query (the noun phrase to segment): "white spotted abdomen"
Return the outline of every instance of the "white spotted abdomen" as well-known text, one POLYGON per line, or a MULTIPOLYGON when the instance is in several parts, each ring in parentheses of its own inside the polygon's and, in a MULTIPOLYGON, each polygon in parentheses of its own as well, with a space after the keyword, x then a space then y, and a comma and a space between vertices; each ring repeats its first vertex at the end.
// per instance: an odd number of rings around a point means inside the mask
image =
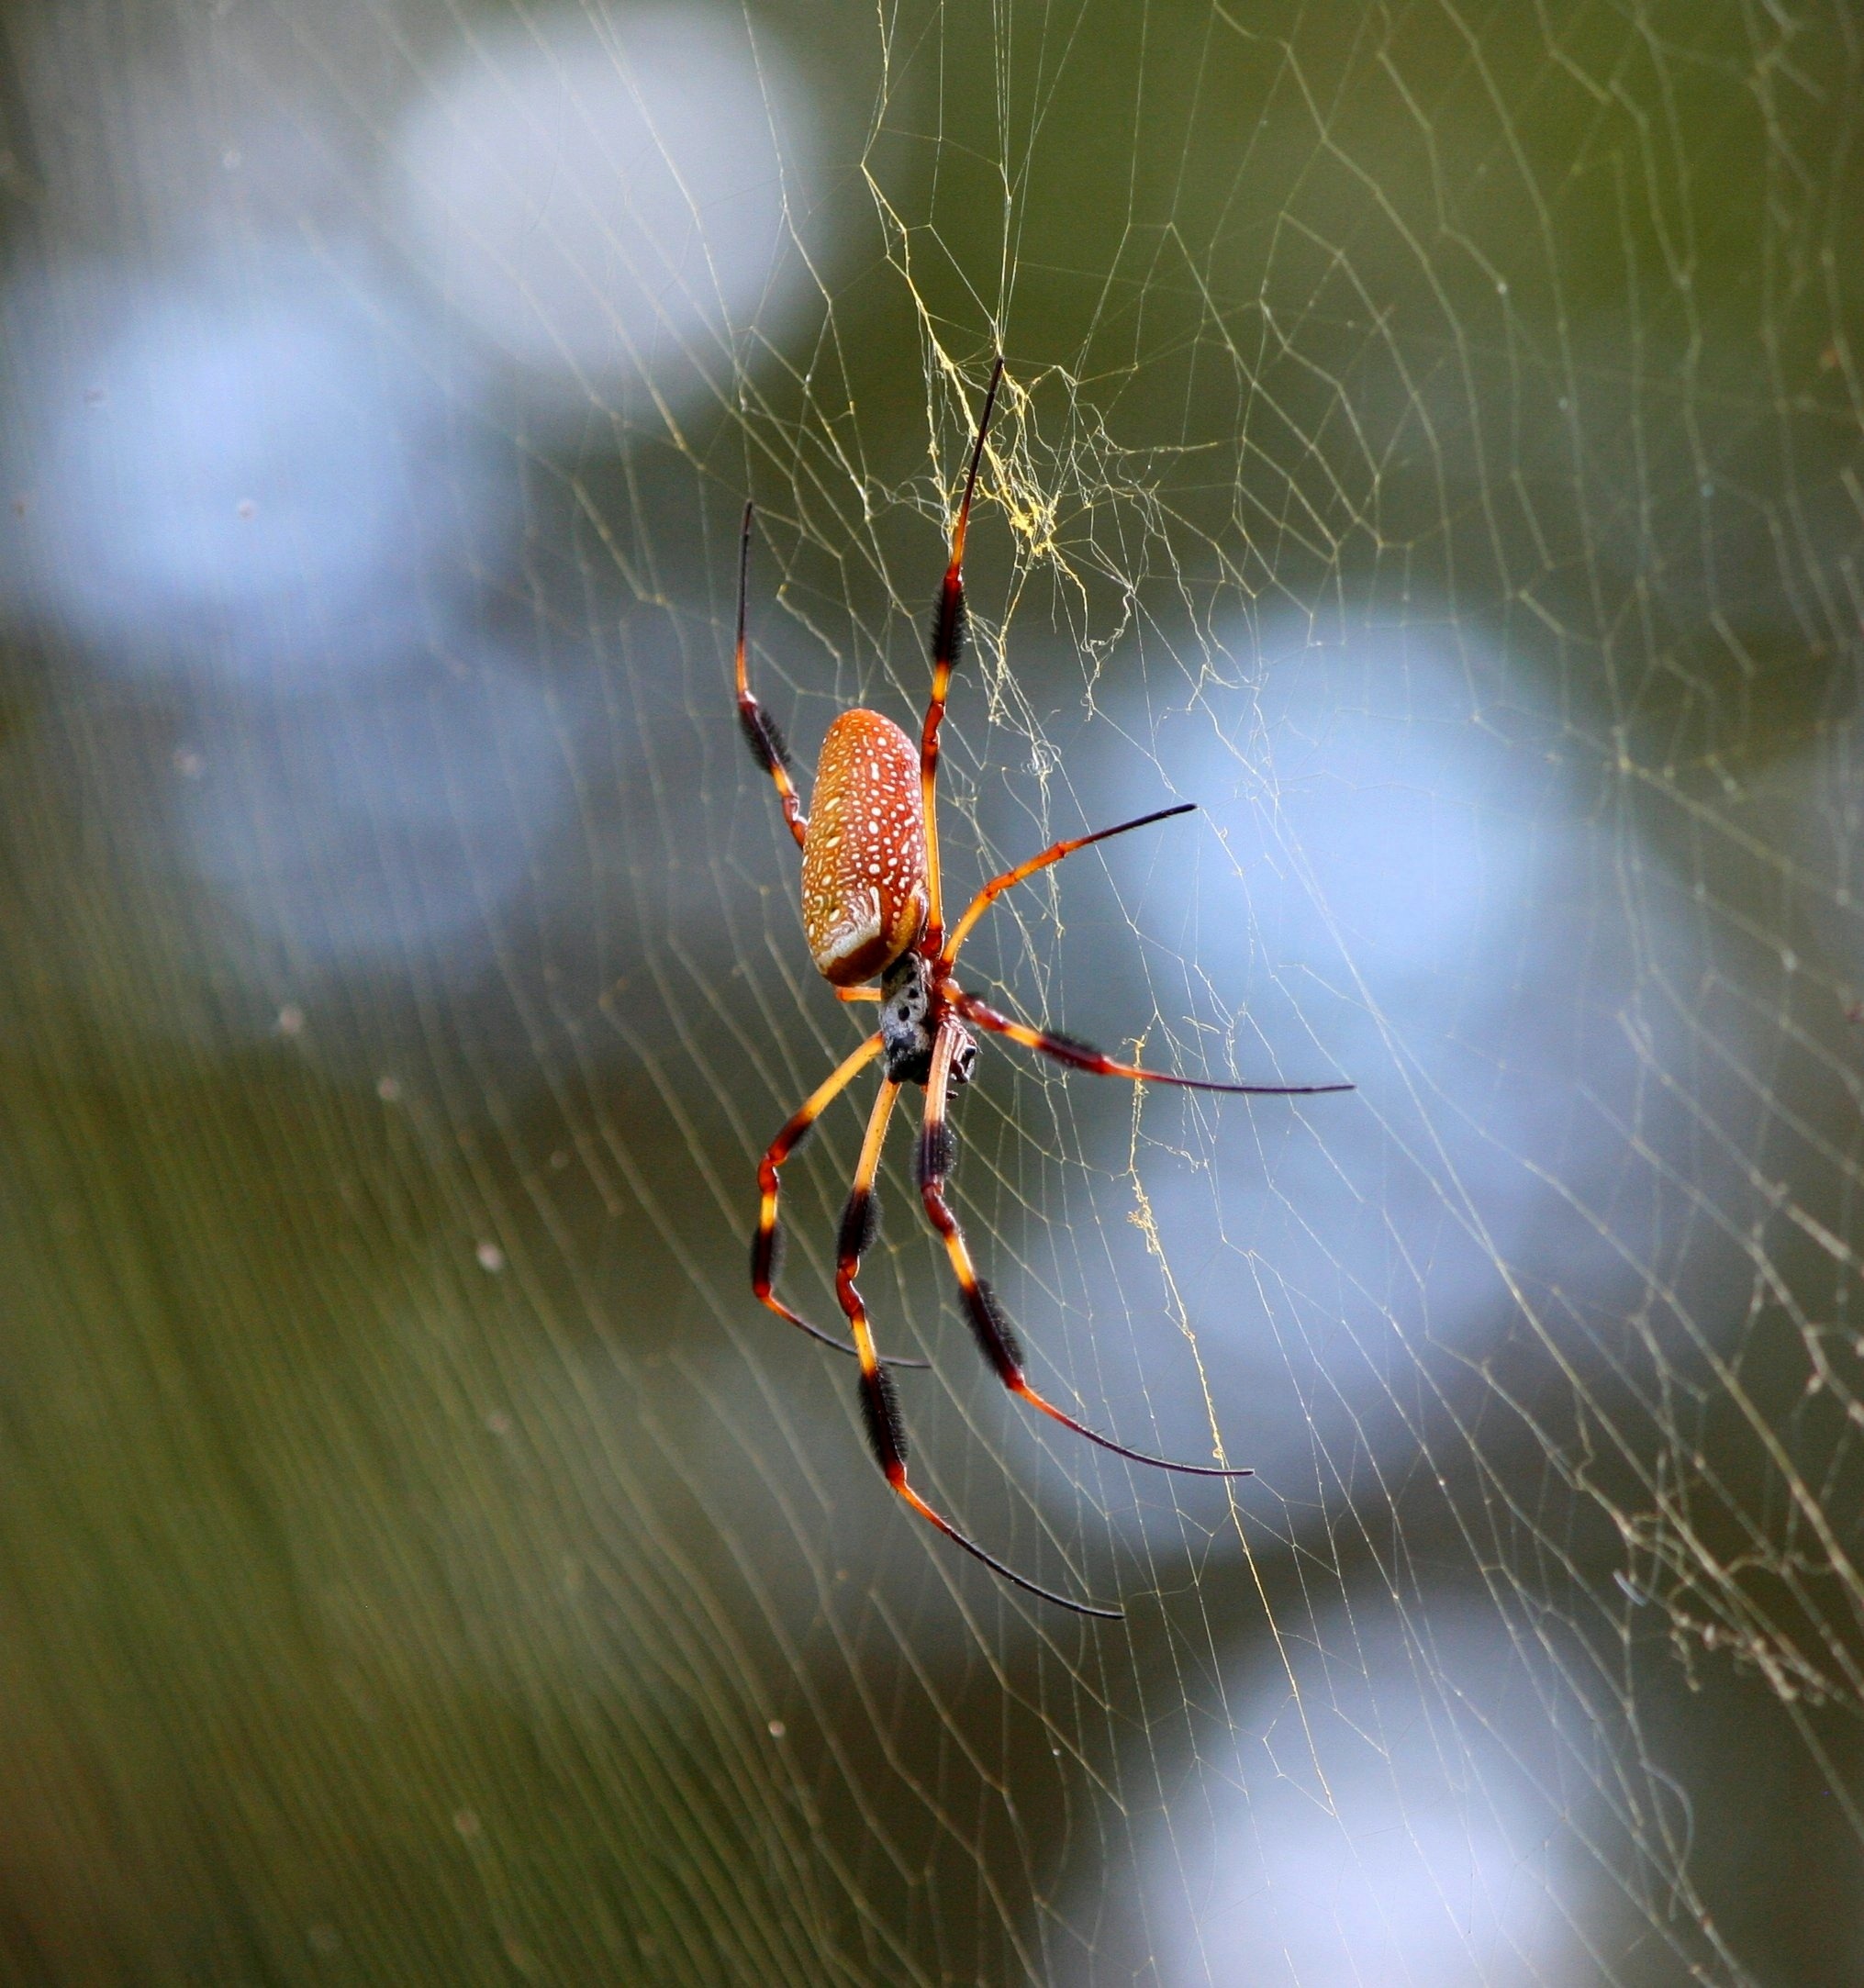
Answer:
POLYGON ((919 937, 928 909, 927 863, 918 751, 898 725, 879 713, 859 709, 842 713, 830 727, 819 758, 802 861, 802 910, 807 941, 816 966, 832 985, 852 987, 877 977, 919 937))

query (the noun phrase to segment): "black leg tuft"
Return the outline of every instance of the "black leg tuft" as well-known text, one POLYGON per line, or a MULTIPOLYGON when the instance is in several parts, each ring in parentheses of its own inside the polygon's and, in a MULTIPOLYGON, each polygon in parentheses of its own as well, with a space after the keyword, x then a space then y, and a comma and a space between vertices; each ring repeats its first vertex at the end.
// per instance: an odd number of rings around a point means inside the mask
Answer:
POLYGON ((955 1140, 948 1123, 941 1119, 922 1125, 915 1155, 915 1180, 921 1191, 943 1185, 954 1170, 957 1148, 955 1140))
POLYGON ((870 1443, 881 1470, 891 1478, 907 1461, 907 1440, 891 1375, 884 1367, 862 1376, 860 1383, 861 1401, 870 1443))
POLYGON ((753 758, 765 772, 774 774, 779 769, 790 771, 793 764, 787 745, 775 720, 759 704, 741 702, 738 707, 741 726, 753 758))
POLYGON ((879 1204, 877 1195, 868 1189, 856 1189, 852 1192, 844 1208, 838 1236, 838 1262, 857 1262, 870 1249, 876 1236, 879 1223, 879 1204))
POLYGON ((961 583, 948 576, 935 610, 932 636, 932 658, 934 663, 946 658, 954 669, 960 664, 965 633, 965 604, 961 583))
POLYGON ((1022 1351, 1015 1333, 990 1285, 979 1279, 962 1292, 970 1323, 981 1351, 1001 1380, 1013 1385, 1022 1375, 1022 1351))

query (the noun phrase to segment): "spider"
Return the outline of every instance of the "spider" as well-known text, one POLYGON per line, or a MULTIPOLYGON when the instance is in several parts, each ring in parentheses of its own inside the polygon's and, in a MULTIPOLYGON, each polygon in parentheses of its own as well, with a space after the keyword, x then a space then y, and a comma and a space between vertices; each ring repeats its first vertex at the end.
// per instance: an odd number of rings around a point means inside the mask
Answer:
POLYGON ((818 1087, 773 1139, 759 1167, 760 1211, 751 1264, 753 1294, 778 1317, 860 1362, 859 1394, 870 1443, 887 1484, 913 1512, 1004 1580, 1044 1601, 1088 1616, 1119 1620, 1122 1612, 1060 1595, 1011 1569, 932 1506, 908 1480, 906 1436, 889 1368, 929 1363, 881 1357, 855 1279, 878 1224, 875 1182, 890 1119, 902 1087, 917 1084, 926 1092, 914 1170, 925 1213, 944 1245, 970 1326, 983 1357, 1007 1390, 1059 1424, 1121 1457, 1193 1476, 1238 1479, 1251 1470, 1178 1462, 1140 1452, 1093 1430, 1043 1396, 1028 1380, 1018 1339, 989 1284, 979 1277, 944 1189, 956 1151, 946 1116, 951 1093, 971 1081, 977 1052, 972 1026, 1038 1052, 1070 1068, 1141 1082, 1246 1095, 1305 1096, 1351 1089, 1345 1083, 1286 1086, 1232 1084, 1180 1077, 1118 1062, 1077 1039, 1021 1025, 960 988, 954 972, 963 944, 989 906, 1008 889, 1082 848, 1192 810, 1189 802, 1057 843, 985 883, 949 933, 943 924, 935 799, 940 731, 965 630, 963 561, 970 508, 1004 361, 991 370, 931 633, 932 688, 917 749, 891 719, 865 708, 843 711, 829 727, 818 762, 809 818, 802 813, 783 735, 748 687, 745 617, 753 507, 745 505, 741 546, 736 649, 736 698, 740 722, 755 761, 774 781, 787 827, 802 851, 801 898, 805 935, 815 965, 843 1001, 878 1001, 880 1025, 818 1087), (853 1345, 809 1323, 776 1295, 779 1174, 827 1106, 876 1058, 883 1071, 838 1233, 836 1290, 853 1345))

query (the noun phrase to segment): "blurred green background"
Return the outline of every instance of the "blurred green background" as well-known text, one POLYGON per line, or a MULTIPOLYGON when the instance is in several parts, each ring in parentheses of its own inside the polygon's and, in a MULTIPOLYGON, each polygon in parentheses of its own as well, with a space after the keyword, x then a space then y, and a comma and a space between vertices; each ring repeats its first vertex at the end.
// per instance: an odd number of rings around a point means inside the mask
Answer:
MULTIPOLYGON (((1864 45, 1845 6, 1111 5, 440 6, 437 0, 41 0, 0 14, 0 1967, 19 1982, 1840 1983, 1864 1968, 1859 1241, 1860 213, 1864 45), (946 836, 958 888, 1055 836, 1188 796, 1204 821, 1001 910, 974 969, 990 996, 1188 1070, 1358 1083, 1288 1111, 1105 1095, 995 1055, 961 1110, 960 1207, 984 1260, 1081 1413, 1133 1441, 1258 1464, 1237 1497, 1102 1464, 1027 1429, 975 1359, 899 1168, 867 1283, 886 1340, 936 1365, 901 1382, 925 1483, 1017 1567, 1125 1603, 1124 1625, 1089 1625, 1002 1590, 894 1512, 865 1456, 847 1374, 757 1310, 743 1276, 757 1152, 854 1035, 801 950, 792 848, 737 737, 727 688, 739 508, 759 503, 751 608, 759 684, 806 761, 840 706, 916 709, 943 532, 980 387, 999 346, 1010 373, 973 540, 977 650, 953 701, 946 836)), ((792 1168, 790 1288, 821 1323, 853 1111, 792 1168)))

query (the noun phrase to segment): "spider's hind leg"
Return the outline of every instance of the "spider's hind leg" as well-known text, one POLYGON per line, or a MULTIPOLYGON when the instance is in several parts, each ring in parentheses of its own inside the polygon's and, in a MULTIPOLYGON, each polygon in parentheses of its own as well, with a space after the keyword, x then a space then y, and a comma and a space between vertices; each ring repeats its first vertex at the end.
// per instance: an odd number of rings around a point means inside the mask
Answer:
POLYGON ((921 792, 927 846, 928 915, 926 929, 927 951, 935 952, 943 942, 940 856, 936 804, 936 782, 940 753, 939 740, 953 676, 962 647, 965 620, 963 566, 968 522, 987 434, 1005 364, 999 352, 993 365, 972 450, 964 492, 953 527, 949 562, 935 610, 931 642, 932 670, 931 692, 922 724, 921 744, 921 792))
POLYGON ((755 763, 774 781, 787 827, 799 848, 806 843, 808 825, 794 784, 789 750, 776 723, 751 691, 748 681, 746 629, 748 580, 753 508, 748 501, 744 508, 741 544, 735 654, 735 689, 740 725, 755 763))

